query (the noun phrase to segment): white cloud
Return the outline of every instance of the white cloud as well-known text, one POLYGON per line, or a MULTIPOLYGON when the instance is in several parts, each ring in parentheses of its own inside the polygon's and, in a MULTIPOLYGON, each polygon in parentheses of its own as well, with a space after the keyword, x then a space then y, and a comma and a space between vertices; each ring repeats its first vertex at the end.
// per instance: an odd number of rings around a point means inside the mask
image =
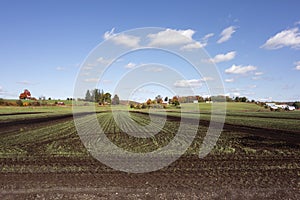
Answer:
POLYGON ((295 25, 300 25, 300 21, 296 21, 298 22, 295 22, 295 25))
POLYGON ((109 84, 112 83, 112 80, 104 79, 106 80, 102 80, 101 83, 105 84, 109 84))
POLYGON ((25 80, 23 81, 17 81, 16 83, 24 85, 31 85, 35 84, 29 81, 25 80))
POLYGON ((67 68, 61 67, 60 66, 55 68, 57 69, 55 70, 59 71, 63 71, 67 68))
POLYGON ((236 52, 234 51, 230 51, 232 52, 229 52, 225 54, 219 54, 215 56, 215 57, 208 60, 209 62, 218 63, 228 61, 234 59, 236 55, 236 52))
POLYGON ((88 63, 84 65, 82 69, 85 70, 90 70, 94 69, 95 66, 97 66, 97 63, 88 63))
POLYGON ((89 76, 91 74, 88 72, 84 72, 86 73, 81 73, 81 76, 89 76))
POLYGON ((140 38, 135 36, 129 35, 123 34, 125 33, 115 34, 114 31, 115 30, 114 28, 110 31, 105 32, 104 36, 104 39, 108 40, 108 39, 112 40, 115 44, 119 45, 123 45, 129 47, 133 47, 131 48, 137 47, 139 46, 140 38))
POLYGON ((241 96, 241 93, 237 92, 229 93, 233 96, 241 96))
POLYGON ((147 72, 159 72, 163 71, 163 68, 157 67, 150 67, 144 70, 147 72))
POLYGON ((262 78, 259 76, 255 76, 251 78, 254 80, 258 80, 262 78))
POLYGON ((105 32, 103 38, 106 40, 116 35, 114 32, 115 30, 115 28, 111 28, 113 29, 110 31, 105 32))
POLYGON ((89 65, 85 66, 81 69, 86 70, 92 70, 94 68, 91 66, 87 66, 89 65))
POLYGON ((258 76, 263 75, 263 72, 255 72, 255 74, 253 75, 258 76))
POLYGON ((177 30, 171 29, 167 29, 159 32, 155 34, 149 34, 147 37, 151 40, 149 44, 151 46, 161 46, 176 45, 180 45, 187 44, 193 42, 192 36, 194 35, 195 31, 190 29, 184 30, 177 30))
POLYGON ((2 86, 0 86, 0 95, 4 95, 8 93, 5 91, 4 90, 2 86))
POLYGON ((225 70, 226 73, 231 74, 245 74, 252 71, 254 71, 258 68, 255 66, 250 65, 246 66, 238 65, 239 66, 235 65, 232 65, 231 67, 225 70))
POLYGON ((232 78, 230 79, 225 79, 225 82, 230 83, 234 82, 234 79, 232 78))
POLYGON ((200 80, 204 82, 208 81, 212 81, 215 80, 211 77, 204 77, 200 80))
POLYGON ((149 34, 147 37, 150 39, 149 46, 165 46, 178 45, 182 45, 181 50, 185 50, 189 51, 190 50, 202 48, 206 46, 207 44, 207 40, 215 34, 211 33, 210 33, 204 36, 201 40, 201 42, 199 41, 195 41, 193 40, 193 36, 195 33, 195 31, 191 29, 181 30, 171 29, 167 29, 154 34, 149 34))
POLYGON ((191 50, 196 49, 203 48, 208 44, 206 43, 195 42, 193 43, 192 43, 185 45, 182 47, 181 46, 181 50, 191 50))
POLYGON ((249 85, 249 89, 250 87, 252 89, 257 87, 257 85, 249 85))
POLYGON ((296 70, 300 70, 300 61, 296 62, 295 63, 296 66, 295 67, 296 70))
POLYGON ((220 37, 220 39, 216 42, 220 44, 221 43, 225 42, 230 39, 233 33, 236 32, 236 28, 233 26, 229 26, 231 27, 228 27, 221 32, 220 37))
POLYGON ((201 87, 203 83, 204 82, 211 81, 215 80, 211 77, 204 77, 201 79, 195 79, 183 80, 179 80, 174 83, 174 86, 180 88, 186 88, 190 87, 194 88, 201 87))
POLYGON ((278 33, 274 36, 270 38, 266 41, 264 45, 261 46, 261 48, 270 49, 278 49, 284 47, 289 47, 293 48, 298 49, 300 48, 300 33, 298 28, 291 28, 293 29, 284 30, 278 33))
POLYGON ((103 58, 104 57, 99 57, 97 60, 98 63, 105 64, 105 65, 110 64, 112 60, 103 58))
POLYGON ((210 38, 214 36, 214 33, 208 33, 210 34, 206 34, 202 39, 202 41, 206 41, 210 38))
POLYGON ((158 92, 148 89, 144 88, 140 88, 136 91, 140 93, 151 94, 155 94, 158 92))
POLYGON ((206 35, 201 39, 201 42, 195 42, 187 44, 181 47, 181 50, 185 50, 189 51, 195 49, 203 48, 207 46, 208 40, 208 39, 214 35, 213 33, 210 33, 206 35))
POLYGON ((125 68, 130 69, 134 68, 136 65, 135 63, 129 62, 126 66, 125 64, 125 68))
POLYGON ((99 79, 97 78, 89 78, 84 80, 85 82, 89 82, 92 83, 90 82, 98 83, 99 81, 99 79))
POLYGON ((228 96, 232 96, 234 97, 239 96, 243 96, 247 95, 246 96, 253 93, 252 91, 249 91, 243 88, 228 88, 228 96))
POLYGON ((198 79, 191 79, 189 80, 179 80, 174 83, 174 86, 177 87, 183 88, 190 87, 201 87, 202 85, 202 81, 198 79))

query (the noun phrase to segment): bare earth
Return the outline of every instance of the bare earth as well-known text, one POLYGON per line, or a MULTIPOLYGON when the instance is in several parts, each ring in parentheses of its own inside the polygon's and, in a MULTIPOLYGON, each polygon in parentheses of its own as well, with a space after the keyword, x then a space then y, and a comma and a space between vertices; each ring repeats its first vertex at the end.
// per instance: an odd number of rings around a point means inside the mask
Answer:
MULTIPOLYGON (((300 155, 282 155, 278 153, 269 155, 261 154, 253 155, 239 154, 209 155, 201 160, 197 156, 185 155, 169 166, 158 171, 140 174, 133 174, 117 171, 108 167, 91 157, 50 157, 34 156, 30 158, 0 158, 0 167, 15 166, 22 168, 22 166, 33 167, 31 172, 21 170, 17 173, 7 172, 0 173, 0 199, 218 199, 222 198, 235 199, 300 199, 300 155), (59 172, 59 170, 52 170, 54 166, 62 168, 74 168, 76 172, 59 172), (45 171, 34 170, 34 167, 49 169, 45 171)), ((259 141, 270 139, 271 130, 255 129, 247 127, 242 127, 246 142, 256 141, 259 145, 259 141)), ((287 132, 277 132, 275 139, 284 141, 292 148, 299 150, 299 135, 287 132)), ((23 125, 19 124, 0 124, 0 134, 7 134, 23 125)), ((70 115, 63 118, 33 122, 32 126, 36 127, 69 119, 70 115)), ((226 130, 242 128, 229 125, 225 125, 225 131, 221 134, 229 134, 226 130)), ((273 148, 269 146, 257 146, 262 149, 273 148)))

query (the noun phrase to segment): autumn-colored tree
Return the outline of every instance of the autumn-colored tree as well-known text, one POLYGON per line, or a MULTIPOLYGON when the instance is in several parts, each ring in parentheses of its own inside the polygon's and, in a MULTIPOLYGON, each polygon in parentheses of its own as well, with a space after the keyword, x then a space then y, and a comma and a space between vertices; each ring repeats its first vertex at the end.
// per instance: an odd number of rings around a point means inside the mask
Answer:
POLYGON ((176 106, 180 105, 178 96, 174 96, 172 99, 172 104, 176 106))
POLYGON ((31 98, 31 94, 29 90, 25 89, 24 92, 19 95, 19 99, 30 99, 31 98))
POLYGON ((159 95, 155 97, 156 102, 159 104, 163 103, 163 99, 161 95, 159 95))
POLYGON ((146 103, 148 106, 151 104, 152 100, 150 99, 148 99, 146 103))

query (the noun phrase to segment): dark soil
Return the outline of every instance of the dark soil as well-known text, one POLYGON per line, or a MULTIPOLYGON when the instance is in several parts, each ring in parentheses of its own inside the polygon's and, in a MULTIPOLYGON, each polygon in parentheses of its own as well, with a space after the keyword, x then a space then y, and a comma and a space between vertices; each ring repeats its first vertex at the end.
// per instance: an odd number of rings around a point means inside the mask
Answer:
MULTIPOLYGON (((24 172, 20 171, 13 173, 0 173, 0 199, 300 199, 300 157, 296 154, 285 155, 272 153, 268 155, 259 153, 250 155, 237 153, 238 154, 210 154, 202 159, 192 155, 184 155, 169 166, 154 172, 139 174, 134 174, 117 171, 106 166, 88 155, 82 157, 46 156, 36 154, 23 158, 0 158, 0 167, 14 167, 21 170, 23 166, 43 167, 50 170, 41 172, 24 172), (77 172, 56 172, 52 167, 77 167, 77 172)), ((262 151, 265 147, 264 141, 273 142, 275 146, 268 146, 268 148, 290 148, 298 150, 300 141, 299 133, 251 127, 246 127, 224 124, 224 135, 235 131, 242 132, 245 137, 239 138, 249 146, 254 142, 262 151), (279 141, 293 146, 277 146, 279 141)), ((6 134, 19 129, 26 124, 33 128, 40 127, 72 119, 71 115, 46 118, 41 120, 33 119, 24 120, 14 123, 0 123, 0 134, 6 134)), ((177 121, 181 118, 168 116, 168 120, 177 121)), ((201 120, 200 125, 208 126, 209 122, 201 120)), ((183 119, 187 123, 192 123, 191 119, 183 119)))

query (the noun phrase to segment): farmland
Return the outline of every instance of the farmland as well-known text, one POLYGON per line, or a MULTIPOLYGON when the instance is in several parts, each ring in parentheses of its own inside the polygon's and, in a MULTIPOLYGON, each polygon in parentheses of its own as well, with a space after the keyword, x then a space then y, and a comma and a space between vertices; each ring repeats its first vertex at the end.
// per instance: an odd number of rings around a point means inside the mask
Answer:
MULTIPOLYGON (((224 197, 231 198, 258 198, 281 199, 286 198, 299 199, 300 153, 300 112, 271 112, 255 104, 231 103, 226 106, 228 107, 224 128, 216 145, 207 157, 200 159, 198 156, 201 145, 208 129, 209 121, 211 116, 209 104, 199 104, 200 110, 200 122, 195 124, 195 118, 199 114, 195 113, 197 104, 183 104, 181 109, 167 109, 166 121, 161 128, 156 124, 151 124, 147 110, 130 110, 130 118, 140 125, 138 129, 125 118, 128 107, 119 106, 114 108, 117 116, 114 116, 109 107, 96 107, 97 119, 108 139, 117 146, 130 152, 140 153, 150 152, 165 146, 175 137, 181 120, 185 121, 183 125, 186 130, 197 126, 197 134, 184 155, 170 165, 156 171, 137 174, 118 171, 103 164, 91 156, 80 139, 74 123, 71 107, 0 107, 0 195, 1 199, 45 198, 50 199, 104 199, 108 198, 149 199, 185 199, 198 198, 207 199, 224 197), (150 136, 137 138, 129 133, 142 133, 150 136), (151 134, 156 129, 160 129, 156 135, 151 134), (120 124, 116 123, 115 117, 119 119, 120 124)), ((88 127, 91 117, 88 113, 84 113, 86 107, 82 107, 82 123, 88 127)), ((150 119, 160 121, 163 111, 157 109, 150 119)), ((115 154, 110 149, 102 149, 101 154, 109 156, 115 154)), ((186 145, 186 138, 182 137, 178 141, 177 145, 186 145)), ((178 152, 168 151, 165 156, 173 155, 178 152)), ((123 158, 114 162, 124 162, 123 158)))

